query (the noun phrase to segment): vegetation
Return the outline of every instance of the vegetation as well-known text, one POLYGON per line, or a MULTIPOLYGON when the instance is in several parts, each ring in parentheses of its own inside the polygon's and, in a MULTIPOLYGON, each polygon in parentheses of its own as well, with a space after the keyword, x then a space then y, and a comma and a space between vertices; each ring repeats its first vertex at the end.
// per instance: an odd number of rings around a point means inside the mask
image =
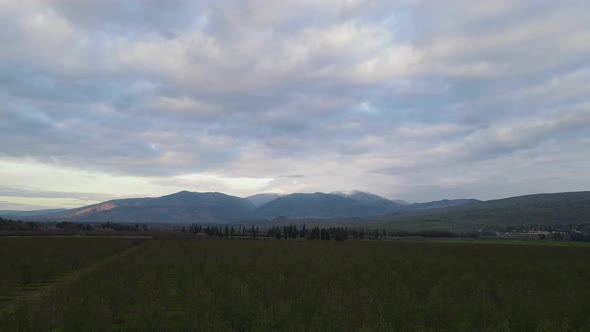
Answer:
POLYGON ((71 222, 67 221, 57 222, 56 221, 50 222, 28 221, 5 219, 0 216, 0 231, 11 232, 15 232, 15 234, 37 233, 41 234, 51 230, 64 230, 84 233, 88 233, 97 230, 109 230, 121 232, 131 232, 140 231, 147 232, 149 229, 146 224, 114 223, 115 222, 95 223, 71 222))
POLYGON ((6 219, 0 217, 0 231, 32 231, 37 230, 41 227, 40 223, 33 222, 29 221, 25 222, 25 221, 6 219))
MULTIPOLYGON (((294 330, 299 331, 385 330, 390 331, 444 330, 463 331, 483 330, 520 331, 573 331, 590 330, 590 290, 587 286, 590 270, 588 263, 589 247, 571 247, 432 242, 352 241, 240 240, 193 237, 193 240, 148 240, 134 251, 116 257, 92 272, 83 274, 69 284, 53 288, 44 296, 28 298, 19 303, 14 310, 0 318, 0 330, 10 331, 58 328, 68 331, 95 329, 118 329, 155 330, 169 328, 179 328, 214 331, 294 330)), ((10 256, 17 254, 12 250, 2 252, 10 256)), ((41 239, 9 239, 31 241, 41 239)), ((34 257, 32 249, 26 257, 34 257)))
MULTIPOLYGON (((279 197, 273 200, 257 209, 256 216, 262 218, 267 218, 271 219, 281 216, 292 218, 311 217, 321 218, 340 217, 358 217, 382 214, 387 210, 383 209, 378 213, 374 213, 369 205, 365 204, 354 199, 333 194, 318 193, 308 194, 297 193, 279 197)), ((391 204, 396 205, 392 201, 391 204)))
POLYGON ((338 241, 351 239, 358 240, 383 240, 402 237, 443 238, 475 238, 486 237, 518 239, 558 241, 590 242, 590 225, 513 225, 505 227, 484 228, 477 231, 454 232, 443 230, 425 230, 417 231, 391 230, 375 228, 351 227, 321 227, 317 226, 309 228, 305 223, 301 226, 291 224, 283 226, 272 226, 261 229, 257 226, 229 225, 203 225, 193 224, 187 230, 184 226, 181 231, 196 234, 202 233, 214 237, 262 237, 280 239, 334 240, 338 241))
POLYGON ((470 231, 488 227, 493 228, 517 225, 565 225, 590 224, 590 192, 571 192, 569 193, 543 194, 529 195, 474 203, 457 206, 414 212, 407 214, 392 215, 380 218, 377 222, 382 227, 400 230, 420 230, 431 229, 446 230, 454 232, 459 231, 470 231))
POLYGON ((53 282, 58 277, 72 271, 80 269, 102 258, 110 256, 137 242, 137 240, 129 239, 123 239, 56 237, 38 237, 33 238, 0 238, 0 298, 6 301, 15 297, 18 293, 31 288, 36 288, 45 283, 53 282))

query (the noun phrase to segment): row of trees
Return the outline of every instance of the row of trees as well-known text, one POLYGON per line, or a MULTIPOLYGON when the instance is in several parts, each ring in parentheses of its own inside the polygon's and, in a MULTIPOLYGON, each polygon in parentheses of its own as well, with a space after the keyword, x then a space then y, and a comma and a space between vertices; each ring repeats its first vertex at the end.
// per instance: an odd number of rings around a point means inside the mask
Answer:
POLYGON ((503 233, 522 233, 545 232, 555 232, 567 234, 578 233, 580 232, 585 233, 590 232, 590 225, 588 224, 524 224, 516 224, 503 227, 497 227, 498 232, 503 233))
MULTIPOLYGON (((194 234, 201 233, 215 237, 262 237, 278 239, 295 239, 320 240, 333 240, 340 241, 352 239, 357 240, 380 240, 393 237, 416 237, 439 238, 463 238, 467 237, 476 238, 483 236, 488 236, 495 235, 495 233, 474 231, 468 232, 454 232, 439 230, 432 230, 411 232, 407 231, 389 231, 382 229, 335 227, 321 228, 317 226, 309 229, 304 223, 300 228, 296 225, 280 226, 273 226, 264 230, 259 230, 258 226, 230 225, 209 225, 205 226, 194 224, 187 229, 183 226, 182 231, 194 234)), ((569 232, 554 233, 560 236, 551 236, 550 238, 556 240, 590 241, 590 232, 571 231, 569 232)))
POLYGON ((149 229, 146 223, 139 224, 127 224, 121 223, 107 222, 100 225, 101 229, 110 229, 116 231, 148 231, 149 229))
POLYGON ((310 240, 333 240, 340 241, 350 239, 383 239, 387 237, 387 232, 384 230, 372 230, 361 228, 332 227, 326 228, 320 228, 319 226, 309 229, 307 229, 305 223, 300 230, 296 225, 294 225, 280 227, 276 226, 268 229, 267 234, 268 237, 273 237, 277 239, 289 239, 304 238, 310 240))
POLYGON ((300 228, 295 225, 281 226, 283 227, 275 226, 268 228, 264 234, 260 232, 259 228, 254 226, 244 226, 240 225, 235 227, 232 225, 219 226, 213 225, 204 226, 196 224, 192 224, 187 230, 184 226, 181 231, 194 234, 203 233, 209 236, 220 237, 235 237, 235 236, 256 238, 258 236, 263 236, 278 239, 294 239, 301 238, 311 240, 333 240, 340 241, 350 239, 370 239, 374 240, 385 239, 389 234, 384 230, 371 230, 362 228, 358 229, 342 227, 321 228, 317 226, 311 229, 307 228, 305 224, 300 228))
POLYGON ((18 220, 14 220, 6 219, 0 217, 0 230, 7 231, 33 231, 39 229, 40 225, 39 223, 27 221, 28 222, 18 220))
POLYGON ((145 224, 131 224, 108 222, 100 224, 95 224, 76 222, 55 222, 57 221, 44 222, 26 221, 5 219, 0 217, 0 230, 9 231, 28 231, 49 230, 53 229, 83 231, 91 231, 97 229, 108 229, 116 231, 148 231, 148 226, 145 224))
MULTIPOLYGON (((269 238, 285 239, 332 240, 340 241, 349 239, 362 240, 380 240, 392 237, 414 237, 443 238, 468 237, 475 238, 496 235, 496 233, 488 231, 455 232, 440 230, 429 230, 412 232, 406 231, 391 231, 375 229, 338 227, 321 228, 317 226, 309 229, 304 223, 300 228, 296 225, 280 226, 273 226, 261 231, 257 226, 231 225, 214 225, 202 226, 194 223, 187 230, 184 226, 181 231, 195 234, 200 233, 216 237, 250 237, 254 238, 262 236, 269 238)), ((575 241, 590 241, 590 225, 517 225, 504 228, 507 232, 551 231, 550 236, 541 235, 538 239, 568 240, 575 241)))
POLYGON ((206 226, 202 226, 197 224, 192 224, 187 230, 185 226, 180 230, 183 232, 188 232, 194 234, 203 233, 209 236, 222 237, 235 237, 233 236, 251 237, 256 238, 257 235, 259 235, 259 228, 254 226, 248 227, 240 225, 236 227, 227 225, 223 226, 211 225, 206 226))

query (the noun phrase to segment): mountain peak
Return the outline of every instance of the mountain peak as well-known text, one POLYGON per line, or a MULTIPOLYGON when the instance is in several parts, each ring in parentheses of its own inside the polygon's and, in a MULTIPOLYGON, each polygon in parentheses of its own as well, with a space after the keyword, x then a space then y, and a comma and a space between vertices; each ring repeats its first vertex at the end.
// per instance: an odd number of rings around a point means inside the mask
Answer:
POLYGON ((354 190, 348 195, 347 196, 354 199, 374 200, 388 200, 380 196, 370 193, 357 190, 354 190))
POLYGON ((186 191, 188 190, 183 190, 178 192, 166 195, 160 196, 163 197, 175 197, 191 195, 193 194, 197 194, 196 192, 186 191))

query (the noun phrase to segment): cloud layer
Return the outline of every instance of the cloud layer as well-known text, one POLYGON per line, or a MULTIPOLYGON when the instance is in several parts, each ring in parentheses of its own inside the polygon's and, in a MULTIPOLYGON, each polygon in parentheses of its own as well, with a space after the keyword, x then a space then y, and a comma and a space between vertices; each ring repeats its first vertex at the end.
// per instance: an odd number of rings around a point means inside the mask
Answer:
MULTIPOLYGON (((72 184, 30 187, 24 197, 78 193, 87 199, 142 193, 149 185, 149 193, 167 193, 172 189, 217 190, 242 195, 263 191, 291 192, 362 189, 390 197, 417 201, 458 197, 492 198, 534 192, 590 189, 590 63, 590 24, 585 14, 590 10, 588 1, 488 1, 476 6, 465 0, 439 2, 412 0, 386 1, 234 1, 149 1, 0 0, 0 55, 0 163, 26 163, 48 167, 36 176, 50 176, 50 167, 99 174, 102 181, 115 183, 130 177, 144 184, 121 191, 94 190, 72 184)), ((23 184, 0 173, 0 182, 14 189, 23 184)), ((0 196, 21 197, 24 191, 1 189, 0 196)))

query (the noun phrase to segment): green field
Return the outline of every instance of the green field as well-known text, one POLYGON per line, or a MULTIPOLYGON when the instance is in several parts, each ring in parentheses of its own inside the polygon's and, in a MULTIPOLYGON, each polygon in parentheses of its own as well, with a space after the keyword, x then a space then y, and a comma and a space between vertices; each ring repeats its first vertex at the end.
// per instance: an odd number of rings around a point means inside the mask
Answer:
MULTIPOLYGON (((252 240, 196 238, 192 240, 147 240, 129 250, 135 240, 86 238, 64 239, 23 238, 12 239, 0 238, 1 262, 25 261, 52 271, 74 267, 78 271, 64 274, 65 281, 46 286, 45 291, 10 299, 11 307, 0 314, 0 331, 11 331, 37 329, 75 331, 92 329, 105 330, 141 330, 178 329, 212 331, 345 331, 475 331, 590 331, 590 263, 590 246, 507 245, 502 243, 414 241, 356 241, 252 240)), ((3 280, 19 280, 19 268, 3 269, 3 280)), ((19 289, 23 285, 18 282, 2 283, 3 291, 19 289)))
POLYGON ((114 239, 82 237, 33 237, 27 238, 0 238, 0 310, 5 309, 3 304, 25 293, 30 293, 59 281, 64 277, 87 267, 93 263, 123 250, 138 242, 137 240, 127 239, 114 239))

